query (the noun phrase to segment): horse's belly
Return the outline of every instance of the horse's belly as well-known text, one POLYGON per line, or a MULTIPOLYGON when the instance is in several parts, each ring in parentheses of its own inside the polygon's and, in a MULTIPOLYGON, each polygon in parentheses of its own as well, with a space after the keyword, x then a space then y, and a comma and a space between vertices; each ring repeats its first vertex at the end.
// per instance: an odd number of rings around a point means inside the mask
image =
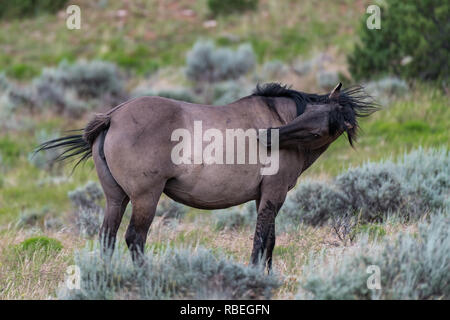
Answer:
POLYGON ((175 178, 169 180, 166 184, 164 191, 167 195, 177 201, 193 207, 205 209, 219 209, 241 204, 250 200, 256 199, 259 194, 259 187, 262 177, 258 165, 238 165, 205 165, 189 166, 184 173, 175 178))

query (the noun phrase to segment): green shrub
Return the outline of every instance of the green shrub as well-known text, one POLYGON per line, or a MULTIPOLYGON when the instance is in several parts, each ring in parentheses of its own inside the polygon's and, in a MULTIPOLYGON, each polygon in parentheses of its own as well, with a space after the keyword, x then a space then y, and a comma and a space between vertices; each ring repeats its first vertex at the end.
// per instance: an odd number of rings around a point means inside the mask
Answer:
POLYGON ((282 208, 278 218, 282 224, 295 226, 301 223, 307 223, 315 226, 325 224, 333 215, 342 216, 349 210, 349 202, 345 194, 327 184, 309 181, 305 181, 289 193, 287 198, 282 208))
POLYGON ((23 227, 40 225, 43 226, 45 222, 46 217, 49 212, 49 208, 47 207, 42 207, 44 208, 36 209, 30 209, 22 211, 19 216, 16 226, 20 228, 23 227))
POLYGON ((247 223, 246 218, 238 208, 231 208, 233 209, 219 210, 214 212, 215 230, 233 229, 237 229, 243 227, 247 223))
POLYGON ((25 17, 34 16, 44 13, 54 13, 63 8, 67 2, 67 0, 10 0, 6 1, 0 1, 0 18, 2 19, 21 18, 25 17))
POLYGON ((354 51, 347 57, 351 73, 355 79, 366 79, 387 74, 392 74, 408 78, 417 78, 433 80, 438 79, 448 81, 449 74, 448 43, 450 43, 450 2, 441 2, 433 0, 417 0, 405 2, 401 1, 387 0, 381 7, 381 29, 368 29, 366 25, 367 14, 362 20, 359 31, 360 43, 356 44, 354 51))
POLYGON ((150 247, 145 255, 145 264, 140 266, 133 264, 127 251, 120 245, 109 260, 102 258, 98 249, 94 248, 93 252, 87 247, 78 252, 75 257, 75 264, 81 268, 81 290, 69 290, 65 287, 61 287, 58 293, 58 299, 262 299, 267 299, 271 297, 274 290, 281 285, 279 279, 273 275, 266 276, 261 269, 236 263, 223 255, 214 255, 211 250, 200 247, 192 248, 150 247))
POLYGON ((20 243, 17 247, 17 249, 23 252, 32 253, 38 250, 41 250, 57 252, 63 248, 61 242, 55 239, 43 236, 39 236, 37 237, 29 238, 20 243))
POLYGON ((221 0, 208 0, 208 6, 210 10, 213 15, 226 15, 235 12, 240 12, 248 10, 255 10, 258 5, 258 0, 229 0, 225 1, 221 0))
POLYGON ((301 289, 297 295, 297 299, 450 299, 450 275, 448 268, 450 261, 450 239, 449 235, 450 221, 448 215, 438 214, 430 218, 432 222, 420 224, 418 235, 402 234, 394 241, 387 239, 380 245, 373 246, 364 241, 360 245, 333 257, 322 255, 314 259, 305 267, 300 285, 301 289), (368 289, 367 282, 368 278, 371 274, 366 271, 371 264, 380 268, 381 289, 368 289))

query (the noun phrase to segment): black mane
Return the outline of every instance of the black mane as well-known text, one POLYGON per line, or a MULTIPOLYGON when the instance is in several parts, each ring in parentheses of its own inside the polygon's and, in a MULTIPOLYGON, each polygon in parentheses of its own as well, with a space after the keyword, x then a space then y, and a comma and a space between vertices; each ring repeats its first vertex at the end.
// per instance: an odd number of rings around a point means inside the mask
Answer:
POLYGON ((352 142, 356 137, 358 126, 357 118, 368 116, 377 110, 378 106, 371 96, 367 94, 362 86, 352 86, 341 91, 339 97, 335 99, 330 99, 329 94, 323 94, 307 93, 294 90, 286 85, 282 85, 278 83, 269 83, 261 85, 257 85, 252 95, 264 97, 284 97, 292 99, 295 102, 297 110, 297 116, 301 115, 305 110, 307 104, 323 104, 336 103, 343 107, 339 112, 333 112, 330 116, 330 133, 333 134, 341 128, 345 128, 344 122, 350 123, 354 128, 346 130, 350 144, 353 145, 352 142))

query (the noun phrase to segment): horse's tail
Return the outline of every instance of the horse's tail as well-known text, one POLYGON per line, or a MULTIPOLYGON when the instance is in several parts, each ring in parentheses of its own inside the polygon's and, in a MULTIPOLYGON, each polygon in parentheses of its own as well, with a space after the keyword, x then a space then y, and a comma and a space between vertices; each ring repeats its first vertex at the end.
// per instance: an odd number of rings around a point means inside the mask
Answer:
POLYGON ((69 158, 76 157, 80 157, 74 167, 74 170, 77 165, 86 160, 92 156, 92 147, 96 139, 100 134, 108 129, 110 124, 111 114, 107 113, 108 114, 96 114, 94 118, 88 123, 84 129, 74 130, 68 132, 78 132, 81 134, 73 134, 47 141, 38 146, 34 153, 46 150, 61 148, 62 152, 53 161, 63 161, 69 158))

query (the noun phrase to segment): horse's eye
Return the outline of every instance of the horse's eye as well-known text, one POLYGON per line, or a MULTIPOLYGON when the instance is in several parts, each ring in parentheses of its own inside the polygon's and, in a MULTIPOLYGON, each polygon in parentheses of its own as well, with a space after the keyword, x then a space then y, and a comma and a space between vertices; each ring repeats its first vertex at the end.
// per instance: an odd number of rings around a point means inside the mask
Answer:
POLYGON ((320 135, 316 133, 315 133, 312 135, 316 138, 320 137, 320 135))

